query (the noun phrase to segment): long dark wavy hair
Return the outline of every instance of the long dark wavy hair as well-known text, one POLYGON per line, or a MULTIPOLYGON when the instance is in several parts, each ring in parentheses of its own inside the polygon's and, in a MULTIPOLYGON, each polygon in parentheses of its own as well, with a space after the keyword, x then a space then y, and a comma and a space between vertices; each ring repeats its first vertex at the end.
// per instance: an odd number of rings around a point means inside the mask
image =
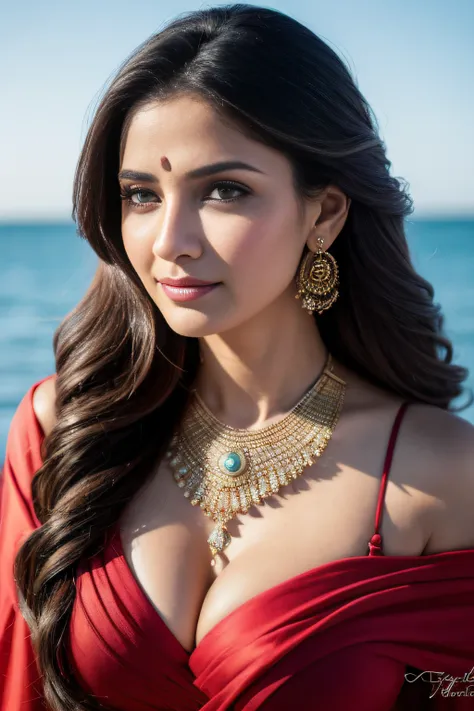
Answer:
POLYGON ((105 709, 79 686, 67 653, 68 628, 75 597, 75 568, 82 557, 96 554, 123 509, 148 477, 184 410, 199 363, 199 340, 178 335, 168 327, 128 260, 121 237, 121 207, 117 175, 128 127, 135 112, 146 103, 188 93, 199 96, 247 135, 282 152, 292 165, 296 198, 313 197, 332 182, 352 200, 347 220, 331 250, 340 267, 341 287, 338 302, 316 319, 324 344, 341 363, 373 383, 405 399, 447 409, 462 392, 467 370, 452 363, 452 343, 442 334, 443 319, 431 285, 413 269, 405 234, 404 218, 414 210, 405 183, 389 174, 390 165, 373 113, 342 58, 308 28, 279 11, 245 4, 235 4, 185 13, 151 36, 122 64, 98 106, 78 161, 73 190, 73 214, 79 233, 99 256, 99 267, 88 290, 76 308, 65 317, 54 334, 57 423, 42 446, 43 464, 31 482, 35 510, 42 525, 30 535, 17 554, 15 572, 22 612, 29 626, 43 678, 46 701, 54 711, 105 709))

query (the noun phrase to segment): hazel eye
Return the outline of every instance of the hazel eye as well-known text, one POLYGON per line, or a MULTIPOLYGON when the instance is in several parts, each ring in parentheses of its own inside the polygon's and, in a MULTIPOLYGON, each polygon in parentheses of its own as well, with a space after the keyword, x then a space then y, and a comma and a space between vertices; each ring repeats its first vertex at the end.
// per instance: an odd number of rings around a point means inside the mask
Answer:
MULTIPOLYGON (((232 181, 220 181, 211 185, 209 189, 211 193, 206 193, 203 199, 216 203, 230 203, 250 195, 250 190, 242 185, 232 181), (210 197, 214 192, 221 193, 239 193, 231 197, 210 197)), ((120 195, 120 199, 128 206, 135 210, 141 211, 151 204, 160 204, 158 196, 152 191, 138 186, 124 186, 120 195), (133 196, 137 196, 136 201, 133 196)))
MULTIPOLYGON (((145 195, 151 195, 150 191, 138 190, 133 194, 136 196, 145 195)), ((138 204, 143 204, 147 202, 148 201, 144 200, 138 199, 138 204)))
POLYGON ((149 204, 154 201, 146 200, 142 201, 139 197, 137 201, 133 200, 134 196, 148 196, 157 197, 151 191, 139 188, 131 188, 125 187, 120 195, 120 198, 131 206, 140 208, 141 206, 145 206, 149 204))
POLYGON ((249 192, 239 185, 235 183, 229 182, 222 182, 214 184, 212 192, 218 191, 218 193, 227 192, 237 192, 238 196, 227 198, 224 197, 220 199, 210 198, 211 200, 215 200, 218 202, 231 202, 241 198, 249 192))

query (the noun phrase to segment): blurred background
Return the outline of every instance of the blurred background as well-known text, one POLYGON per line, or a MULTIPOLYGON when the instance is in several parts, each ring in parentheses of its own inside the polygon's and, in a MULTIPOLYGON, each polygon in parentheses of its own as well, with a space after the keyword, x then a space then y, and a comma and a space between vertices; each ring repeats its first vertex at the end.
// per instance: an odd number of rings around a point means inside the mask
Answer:
MULTIPOLYGON (((84 293, 96 269, 97 257, 78 236, 71 215, 72 182, 77 159, 97 103, 119 66, 137 46, 181 12, 225 3, 165 2, 148 0, 132 3, 121 0, 83 0, 79 3, 25 1, 21 3, 1 3, 0 64, 2 71, 2 107, 0 125, 0 464, 3 460, 7 433, 15 409, 30 386, 55 370, 51 338, 58 324, 84 293)), ((446 332, 455 344, 454 360, 474 371, 474 94, 471 87, 474 74, 474 4, 471 0, 433 1, 338 0, 332 3, 315 0, 283 0, 270 5, 309 26, 345 60, 374 111, 392 163, 391 173, 408 181, 416 212, 407 220, 406 230, 416 268, 435 286, 435 300, 443 305, 446 332)), ((474 405, 460 414, 474 423, 474 405)))

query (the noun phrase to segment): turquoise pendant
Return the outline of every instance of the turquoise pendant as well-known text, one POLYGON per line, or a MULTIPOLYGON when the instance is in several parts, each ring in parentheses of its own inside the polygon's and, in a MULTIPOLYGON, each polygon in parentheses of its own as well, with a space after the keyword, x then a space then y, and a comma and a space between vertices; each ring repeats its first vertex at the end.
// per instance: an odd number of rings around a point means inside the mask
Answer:
POLYGON ((233 450, 225 453, 219 458, 218 463, 219 470, 224 474, 232 476, 237 476, 246 470, 247 465, 247 461, 244 453, 240 450, 233 450))

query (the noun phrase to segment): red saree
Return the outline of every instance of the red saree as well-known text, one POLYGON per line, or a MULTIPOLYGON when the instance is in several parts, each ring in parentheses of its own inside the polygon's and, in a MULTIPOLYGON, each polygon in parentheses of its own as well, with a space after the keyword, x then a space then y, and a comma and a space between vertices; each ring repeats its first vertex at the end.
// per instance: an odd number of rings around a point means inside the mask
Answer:
MULTIPOLYGON (((322 711, 390 711, 399 697, 397 709, 432 709, 439 711, 474 709, 474 673, 472 682, 432 684, 419 678, 415 683, 404 682, 404 673, 418 674, 431 671, 433 681, 449 675, 461 677, 474 668, 474 549, 423 556, 384 556, 377 534, 380 523, 384 491, 397 431, 404 409, 400 410, 391 438, 376 515, 376 529, 368 555, 330 562, 292 578, 250 599, 217 624, 190 655, 179 643, 147 599, 125 561, 117 528, 111 531, 103 553, 80 564, 77 571, 77 595, 70 627, 69 654, 83 687, 116 711, 191 711, 198 708, 207 711, 273 711, 315 709, 322 711)), ((14 556, 20 542, 38 523, 32 508, 30 484, 34 472, 41 466, 40 447, 43 435, 32 409, 33 390, 42 380, 33 385, 22 400, 11 423, 5 463, 0 528, 0 711, 44 711, 40 679, 27 627, 18 610, 12 571, 14 556)))

